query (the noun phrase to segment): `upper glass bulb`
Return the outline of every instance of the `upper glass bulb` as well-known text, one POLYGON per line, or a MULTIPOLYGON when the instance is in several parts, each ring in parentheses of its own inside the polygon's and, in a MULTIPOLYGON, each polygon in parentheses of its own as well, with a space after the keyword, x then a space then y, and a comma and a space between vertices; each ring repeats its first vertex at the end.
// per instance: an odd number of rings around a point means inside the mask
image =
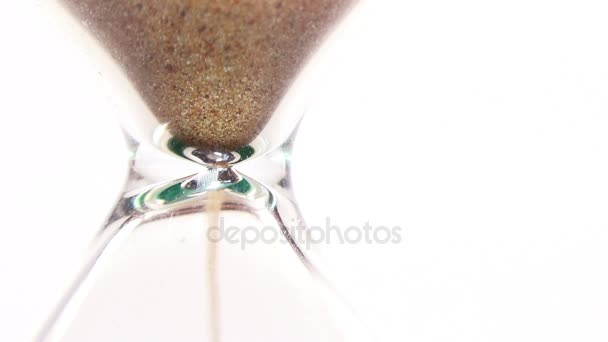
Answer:
POLYGON ((281 114, 280 104, 306 62, 332 26, 344 13, 355 0, 245 0, 241 1, 207 0, 190 1, 178 0, 63 0, 73 14, 83 22, 124 72, 145 105, 148 114, 138 113, 155 132, 146 131, 142 134, 155 137, 155 144, 170 151, 204 163, 224 162, 235 163, 261 151, 272 149, 278 140, 284 139, 295 125, 302 110, 288 107, 288 111, 299 111, 299 113, 281 114), (262 133, 267 125, 280 132, 262 133), (286 121, 271 125, 272 120, 286 121))

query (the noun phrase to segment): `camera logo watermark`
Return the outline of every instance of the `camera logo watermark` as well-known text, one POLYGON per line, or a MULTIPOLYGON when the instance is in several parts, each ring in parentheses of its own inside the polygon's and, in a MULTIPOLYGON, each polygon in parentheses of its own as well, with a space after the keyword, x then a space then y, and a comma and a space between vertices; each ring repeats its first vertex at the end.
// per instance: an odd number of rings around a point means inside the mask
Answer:
POLYGON ((326 217, 324 226, 305 226, 299 222, 283 228, 275 226, 247 226, 243 227, 231 226, 225 226, 223 218, 220 218, 219 225, 210 227, 207 231, 207 240, 214 243, 223 242, 240 245, 243 250, 249 245, 260 243, 270 244, 277 243, 289 243, 286 235, 298 245, 308 249, 313 245, 334 243, 345 244, 357 244, 361 243, 372 244, 398 244, 402 242, 403 227, 397 226, 373 226, 368 222, 358 226, 341 227, 332 224, 330 218, 326 217))

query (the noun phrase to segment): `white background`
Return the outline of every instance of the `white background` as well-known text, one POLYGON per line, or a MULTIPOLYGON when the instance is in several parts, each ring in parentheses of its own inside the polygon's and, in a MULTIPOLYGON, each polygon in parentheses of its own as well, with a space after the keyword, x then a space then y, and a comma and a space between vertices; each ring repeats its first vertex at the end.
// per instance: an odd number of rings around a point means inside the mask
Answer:
MULTIPOLYGON (((337 33, 340 37, 331 56, 335 65, 312 105, 301 129, 295 153, 295 186, 308 221, 320 225, 328 215, 339 226, 370 224, 405 227, 404 241, 397 245, 332 246, 323 252, 345 294, 379 335, 390 341, 608 341, 608 20, 606 1, 567 0, 463 1, 402 1, 378 0, 363 3, 353 15, 355 19, 337 33)), ((77 259, 117 198, 126 172, 126 153, 115 118, 103 94, 93 65, 40 9, 40 2, 28 1, 3 2, 0 13, 0 109, 2 113, 0 185, 2 218, 0 228, 0 341, 27 341, 47 314, 81 260, 77 259)))

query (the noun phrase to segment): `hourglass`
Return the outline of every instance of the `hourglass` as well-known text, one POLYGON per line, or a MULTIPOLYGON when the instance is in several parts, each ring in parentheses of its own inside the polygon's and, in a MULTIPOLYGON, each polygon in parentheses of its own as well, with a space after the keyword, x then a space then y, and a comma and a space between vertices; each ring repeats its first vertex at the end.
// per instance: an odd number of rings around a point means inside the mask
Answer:
POLYGON ((94 242, 92 254, 75 283, 39 335, 39 341, 355 341, 364 337, 349 321, 351 315, 321 275, 306 248, 306 229, 293 195, 289 176, 291 145, 301 115, 305 89, 315 68, 308 61, 334 26, 348 11, 355 0, 65 0, 47 5, 99 63, 101 73, 113 92, 121 95, 116 101, 129 114, 120 118, 131 150, 130 174, 121 198, 94 242))

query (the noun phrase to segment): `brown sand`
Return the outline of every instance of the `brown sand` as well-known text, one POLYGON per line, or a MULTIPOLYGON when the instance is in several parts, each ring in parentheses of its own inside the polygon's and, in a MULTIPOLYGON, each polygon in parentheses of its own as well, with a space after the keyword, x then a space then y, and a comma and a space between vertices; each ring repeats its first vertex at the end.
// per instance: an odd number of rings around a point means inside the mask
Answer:
POLYGON ((123 67, 153 113, 163 122, 169 122, 169 131, 189 145, 209 149, 232 150, 250 143, 263 128, 300 69, 331 26, 345 11, 354 0, 64 0, 106 46, 123 67))

